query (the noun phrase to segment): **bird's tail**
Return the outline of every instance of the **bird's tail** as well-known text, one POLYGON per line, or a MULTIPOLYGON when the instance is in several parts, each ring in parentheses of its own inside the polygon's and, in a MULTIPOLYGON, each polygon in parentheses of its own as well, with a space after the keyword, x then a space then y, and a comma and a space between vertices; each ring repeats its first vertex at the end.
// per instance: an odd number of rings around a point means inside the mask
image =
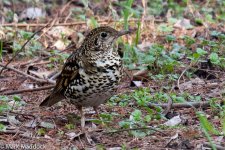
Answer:
POLYGON ((57 94, 53 93, 51 94, 47 97, 45 98, 43 102, 38 106, 42 107, 45 106, 49 107, 62 100, 65 98, 62 94, 57 94))

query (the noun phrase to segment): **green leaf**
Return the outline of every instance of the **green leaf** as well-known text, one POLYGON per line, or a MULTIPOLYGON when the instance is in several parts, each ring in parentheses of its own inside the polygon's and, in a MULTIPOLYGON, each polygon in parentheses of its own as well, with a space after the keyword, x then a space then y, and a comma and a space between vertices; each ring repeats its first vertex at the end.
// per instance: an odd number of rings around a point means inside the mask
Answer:
POLYGON ((147 123, 151 121, 152 120, 152 116, 150 115, 146 115, 144 118, 144 119, 147 123))
POLYGON ((21 97, 16 95, 14 97, 13 95, 13 100, 17 102, 21 101, 21 97))
POLYGON ((194 60, 197 60, 200 56, 201 55, 197 53, 193 53, 193 56, 194 60))
POLYGON ((171 32, 175 29, 171 26, 166 25, 168 24, 162 24, 160 25, 159 25, 157 29, 159 30, 157 31, 166 32, 171 32))
POLYGON ((210 60, 213 64, 219 64, 220 62, 218 54, 213 52, 213 54, 212 52, 209 56, 210 60))
POLYGON ((10 99, 6 96, 1 96, 0 94, 0 101, 8 101, 10 99))
POLYGON ((222 129, 224 135, 225 133, 225 116, 223 116, 222 121, 222 129))
POLYGON ((166 39, 167 42, 171 42, 176 40, 176 37, 173 35, 166 35, 165 39, 166 39))
POLYGON ((138 23, 138 28, 136 32, 135 45, 136 46, 137 46, 140 38, 141 28, 140 29, 141 25, 141 22, 139 18, 138 23))
POLYGON ((5 125, 0 123, 0 131, 6 131, 6 126, 5 125))
POLYGON ((123 4, 124 10, 123 9, 124 22, 124 26, 125 30, 128 30, 128 19, 131 13, 131 7, 133 3, 134 0, 127 0, 125 4, 124 6, 123 4))
POLYGON ((147 134, 145 132, 139 131, 131 131, 132 135, 136 137, 145 137, 147 134))
POLYGON ((203 25, 203 20, 200 18, 196 18, 195 21, 195 23, 199 25, 203 25))
POLYGON ((66 124, 65 127, 66 129, 70 130, 75 128, 74 124, 68 123, 70 124, 66 124))
POLYGON ((88 19, 87 24, 92 27, 94 28, 99 27, 99 25, 97 21, 94 17, 90 17, 92 18, 88 19))
POLYGON ((41 136, 45 135, 46 132, 44 128, 39 128, 41 129, 38 129, 37 133, 40 137, 41 136))
POLYGON ((130 127, 130 122, 128 121, 121 121, 120 120, 119 125, 121 128, 125 128, 126 129, 130 127))
POLYGON ((112 114, 101 113, 100 116, 104 121, 112 121, 112 118, 113 120, 112 114))
POLYGON ((199 55, 203 55, 207 54, 207 51, 204 50, 200 48, 197 48, 196 51, 199 55))
POLYGON ((205 115, 201 112, 197 112, 197 115, 199 119, 201 125, 203 129, 210 133, 218 135, 219 134, 219 130, 218 132, 214 127, 208 120, 205 115))
POLYGON ((1 104, 0 107, 0 113, 6 111, 10 109, 9 105, 7 104, 1 104))
POLYGON ((140 121, 142 119, 141 115, 142 117, 142 112, 140 110, 136 109, 135 108, 135 112, 134 110, 131 115, 133 116, 134 121, 140 121))

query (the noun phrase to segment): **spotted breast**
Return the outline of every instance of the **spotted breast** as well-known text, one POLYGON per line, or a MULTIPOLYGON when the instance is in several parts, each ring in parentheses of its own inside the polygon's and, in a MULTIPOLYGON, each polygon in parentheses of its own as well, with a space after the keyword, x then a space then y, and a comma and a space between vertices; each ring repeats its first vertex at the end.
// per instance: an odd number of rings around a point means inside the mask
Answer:
POLYGON ((83 106, 93 106, 97 113, 97 106, 103 103, 112 96, 115 92, 120 80, 122 76, 123 68, 121 58, 118 53, 117 50, 113 50, 113 44, 116 40, 118 38, 123 35, 128 34, 133 32, 133 30, 124 31, 118 31, 110 27, 99 27, 92 30, 86 37, 84 41, 80 47, 72 53, 65 63, 61 72, 56 82, 56 85, 50 95, 46 97, 44 101, 39 106, 51 106, 65 98, 69 100, 73 104, 77 107, 81 114, 81 127, 84 128, 84 115, 82 109, 83 106))

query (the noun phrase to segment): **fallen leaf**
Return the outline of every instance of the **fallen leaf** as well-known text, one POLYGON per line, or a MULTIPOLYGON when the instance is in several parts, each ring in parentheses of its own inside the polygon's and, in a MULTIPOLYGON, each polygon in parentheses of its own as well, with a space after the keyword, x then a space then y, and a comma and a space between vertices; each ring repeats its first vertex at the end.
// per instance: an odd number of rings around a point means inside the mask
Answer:
POLYGON ((53 123, 45 122, 41 122, 39 126, 50 129, 52 129, 56 127, 53 123))
POLYGON ((56 38, 60 38, 61 40, 62 36, 66 36, 66 37, 70 36, 75 32, 73 30, 67 27, 63 26, 58 26, 51 28, 51 30, 46 33, 56 38))
POLYGON ((38 125, 37 124, 36 120, 31 120, 27 122, 23 125, 30 128, 34 128, 38 125))
POLYGON ((175 126, 181 123, 182 120, 181 119, 179 115, 177 116, 176 116, 172 118, 166 122, 165 121, 164 125, 169 126, 175 126))
POLYGON ((26 9, 20 14, 19 18, 20 20, 31 19, 37 19, 43 17, 47 16, 46 15, 46 12, 40 8, 36 7, 31 7, 26 9))
POLYGON ((190 22, 190 20, 184 18, 182 19, 177 21, 174 25, 174 27, 184 29, 189 29, 193 28, 193 27, 190 22))
POLYGON ((60 39, 56 41, 53 45, 53 47, 54 47, 59 50, 63 50, 69 45, 67 44, 62 40, 60 39))

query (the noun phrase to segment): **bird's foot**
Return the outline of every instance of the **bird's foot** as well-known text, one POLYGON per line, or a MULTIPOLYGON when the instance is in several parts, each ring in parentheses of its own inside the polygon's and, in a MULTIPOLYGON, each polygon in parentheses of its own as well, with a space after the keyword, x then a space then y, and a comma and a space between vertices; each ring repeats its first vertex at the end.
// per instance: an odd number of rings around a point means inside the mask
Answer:
POLYGON ((82 130, 80 131, 82 132, 78 133, 80 141, 82 138, 85 142, 86 140, 86 143, 92 146, 95 146, 95 143, 92 139, 90 134, 88 133, 91 133, 87 130, 82 130))

